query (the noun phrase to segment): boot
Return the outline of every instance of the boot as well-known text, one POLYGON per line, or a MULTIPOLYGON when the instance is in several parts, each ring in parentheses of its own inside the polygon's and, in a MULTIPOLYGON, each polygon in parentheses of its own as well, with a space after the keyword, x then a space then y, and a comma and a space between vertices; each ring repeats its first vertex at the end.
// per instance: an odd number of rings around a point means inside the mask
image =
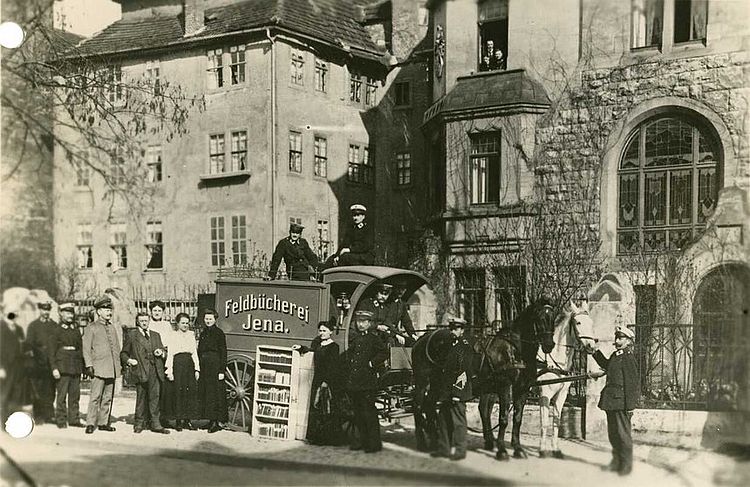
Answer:
POLYGON ((212 421, 209 427, 208 432, 209 433, 214 433, 219 431, 222 429, 218 422, 219 421, 212 421))
POLYGON ((195 430, 197 429, 192 423, 190 420, 185 420, 183 424, 183 426, 189 430, 195 430))
POLYGON ((182 431, 182 420, 177 419, 175 423, 175 427, 174 429, 179 432, 180 431, 182 431))

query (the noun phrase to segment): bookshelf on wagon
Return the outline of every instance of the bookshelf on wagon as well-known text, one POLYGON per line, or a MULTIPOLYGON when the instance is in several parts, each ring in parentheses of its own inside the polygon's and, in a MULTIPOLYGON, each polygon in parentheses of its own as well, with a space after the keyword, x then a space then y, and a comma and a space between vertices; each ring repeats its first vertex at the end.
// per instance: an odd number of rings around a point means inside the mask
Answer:
POLYGON ((298 418, 297 409, 299 389, 299 368, 300 356, 290 348, 284 347, 258 345, 256 355, 257 360, 255 394, 254 401, 255 409, 253 417, 253 434, 260 437, 279 439, 294 439, 298 418))

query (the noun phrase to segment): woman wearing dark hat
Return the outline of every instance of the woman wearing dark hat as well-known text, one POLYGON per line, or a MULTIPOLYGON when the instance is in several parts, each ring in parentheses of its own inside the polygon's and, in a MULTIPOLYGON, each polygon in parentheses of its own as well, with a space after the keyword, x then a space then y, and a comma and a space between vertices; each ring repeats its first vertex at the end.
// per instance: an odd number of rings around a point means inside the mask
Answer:
POLYGON ((355 204, 350 207, 352 218, 352 223, 345 232, 341 246, 332 259, 333 265, 340 266, 373 265, 374 259, 374 235, 372 229, 365 220, 367 210, 365 206, 360 204, 355 204))
POLYGON ((323 321, 318 324, 318 336, 312 340, 310 347, 296 345, 292 347, 302 354, 313 351, 314 371, 310 400, 308 426, 306 438, 309 443, 319 445, 342 445, 344 437, 340 421, 339 394, 341 394, 338 368, 339 358, 339 345, 331 339, 332 331, 328 322, 323 321))
POLYGON ((222 430, 219 421, 227 421, 226 391, 224 380, 224 373, 226 365, 227 355, 226 337, 224 333, 217 325, 218 312, 213 309, 207 309, 204 314, 204 321, 205 327, 200 336, 198 346, 198 353, 200 373, 198 388, 198 394, 200 406, 199 416, 203 419, 209 419, 208 432, 213 433, 222 430))
POLYGON ((295 223, 290 223, 289 236, 279 241, 274 251, 272 258, 268 275, 269 279, 275 279, 280 264, 283 259, 287 274, 291 280, 310 280, 319 264, 317 256, 312 251, 308 243, 301 235, 304 228, 302 225, 295 223))

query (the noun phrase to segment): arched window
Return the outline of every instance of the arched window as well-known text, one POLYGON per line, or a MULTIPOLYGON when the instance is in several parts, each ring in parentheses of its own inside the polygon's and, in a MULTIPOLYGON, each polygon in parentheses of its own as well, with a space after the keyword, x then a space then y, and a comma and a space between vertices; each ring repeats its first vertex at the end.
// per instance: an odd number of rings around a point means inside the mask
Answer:
POLYGON ((620 162, 618 172, 618 254, 629 254, 641 251, 652 252, 680 249, 698 234, 715 208, 719 186, 720 168, 718 139, 709 128, 697 120, 683 116, 668 115, 650 119, 640 125, 630 136, 620 162))

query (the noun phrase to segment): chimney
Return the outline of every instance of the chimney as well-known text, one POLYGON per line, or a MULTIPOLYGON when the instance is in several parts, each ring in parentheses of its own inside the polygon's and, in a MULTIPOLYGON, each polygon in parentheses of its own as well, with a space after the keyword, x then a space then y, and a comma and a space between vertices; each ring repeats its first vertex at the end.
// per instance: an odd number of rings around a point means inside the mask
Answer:
POLYGON ((201 31, 204 27, 204 20, 206 0, 183 0, 184 35, 189 36, 193 35, 201 31))

